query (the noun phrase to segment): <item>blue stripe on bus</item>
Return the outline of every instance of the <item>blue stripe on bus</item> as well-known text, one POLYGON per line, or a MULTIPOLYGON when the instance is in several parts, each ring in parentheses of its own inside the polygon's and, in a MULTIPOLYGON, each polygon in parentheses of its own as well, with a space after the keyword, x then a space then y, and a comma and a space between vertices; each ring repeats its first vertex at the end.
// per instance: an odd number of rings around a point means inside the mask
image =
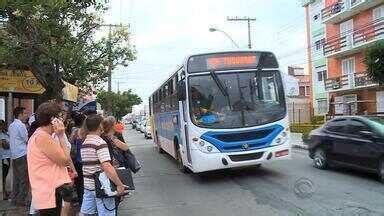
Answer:
POLYGON ((204 133, 200 138, 212 144, 221 152, 235 152, 247 150, 247 151, 269 147, 278 134, 283 131, 284 127, 278 124, 267 127, 259 128, 251 130, 243 131, 229 131, 225 132, 221 131, 211 131, 204 133), (249 146, 247 149, 242 148, 245 143, 249 146), (225 137, 228 137, 228 140, 226 142, 225 137), (242 136, 246 134, 248 136, 242 136))
POLYGON ((180 134, 180 123, 179 112, 177 111, 172 111, 174 112, 169 112, 156 114, 154 118, 155 124, 155 128, 157 132, 158 136, 160 136, 169 140, 173 141, 176 136, 177 141, 178 139, 179 144, 182 144, 180 134), (173 118, 176 117, 177 119, 176 123, 174 123, 173 118))

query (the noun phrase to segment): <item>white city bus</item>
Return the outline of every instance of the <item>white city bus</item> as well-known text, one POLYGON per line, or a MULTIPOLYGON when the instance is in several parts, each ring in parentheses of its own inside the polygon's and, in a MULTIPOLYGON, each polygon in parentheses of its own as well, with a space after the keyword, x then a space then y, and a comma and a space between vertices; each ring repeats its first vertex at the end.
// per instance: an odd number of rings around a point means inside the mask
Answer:
POLYGON ((189 170, 196 173, 213 170, 246 166, 257 166, 268 161, 287 159, 291 158, 291 147, 289 143, 289 125, 281 72, 274 54, 270 52, 246 51, 210 53, 189 56, 181 67, 168 78, 149 98, 150 110, 150 115, 153 122, 153 138, 159 152, 166 152, 177 160, 181 171, 189 170))

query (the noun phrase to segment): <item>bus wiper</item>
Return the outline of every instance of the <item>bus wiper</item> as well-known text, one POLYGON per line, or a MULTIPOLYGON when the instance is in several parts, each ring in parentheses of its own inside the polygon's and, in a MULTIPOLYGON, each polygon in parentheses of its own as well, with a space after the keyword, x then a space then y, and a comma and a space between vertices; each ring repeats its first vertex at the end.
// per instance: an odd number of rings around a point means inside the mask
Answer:
POLYGON ((215 71, 210 71, 210 74, 215 83, 218 87, 221 92, 225 97, 227 100, 227 102, 231 110, 232 110, 232 108, 229 95, 226 88, 224 86, 221 81, 214 72, 215 71))

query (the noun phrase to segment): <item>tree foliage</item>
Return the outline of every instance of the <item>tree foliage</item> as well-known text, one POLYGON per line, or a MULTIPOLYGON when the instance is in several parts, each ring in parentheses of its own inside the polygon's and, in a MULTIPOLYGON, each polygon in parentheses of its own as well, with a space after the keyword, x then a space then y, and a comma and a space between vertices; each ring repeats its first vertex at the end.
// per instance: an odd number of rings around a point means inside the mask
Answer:
POLYGON ((365 63, 367 67, 367 73, 370 78, 374 81, 378 82, 380 84, 384 84, 384 43, 383 41, 381 42, 376 44, 372 47, 367 49, 365 53, 365 63))
POLYGON ((132 112, 132 107, 141 103, 142 101, 140 97, 132 92, 133 91, 129 90, 127 91, 115 93, 115 92, 102 91, 97 94, 97 98, 96 101, 100 104, 104 111, 105 110, 109 110, 110 106, 111 114, 114 116, 118 119, 120 119, 125 115, 132 112))
POLYGON ((60 95, 63 86, 62 79, 78 86, 83 89, 94 89, 107 80, 108 74, 107 70, 109 66, 113 69, 120 64, 126 65, 135 58, 135 49, 129 45, 129 34, 126 28, 113 28, 109 37, 97 37, 96 33, 107 29, 102 26, 103 21, 101 17, 107 9, 105 0, 84 0, 80 1, 68 0, 14 0, 5 2, 0 12, 0 18, 5 21, 0 31, 0 61, 9 65, 24 66, 28 67, 47 90, 50 98, 60 95))

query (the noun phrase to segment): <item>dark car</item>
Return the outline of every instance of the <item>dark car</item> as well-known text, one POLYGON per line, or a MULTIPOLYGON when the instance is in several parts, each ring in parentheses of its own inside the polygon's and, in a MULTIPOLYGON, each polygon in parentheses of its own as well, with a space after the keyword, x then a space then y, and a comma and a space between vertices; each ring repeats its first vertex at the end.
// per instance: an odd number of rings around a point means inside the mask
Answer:
POLYGON ((316 168, 323 169, 327 168, 330 165, 342 165, 379 174, 381 181, 384 181, 384 119, 376 116, 352 116, 344 117, 345 116, 335 118, 327 122, 321 127, 312 131, 309 136, 309 155, 313 160, 313 164, 316 168))

